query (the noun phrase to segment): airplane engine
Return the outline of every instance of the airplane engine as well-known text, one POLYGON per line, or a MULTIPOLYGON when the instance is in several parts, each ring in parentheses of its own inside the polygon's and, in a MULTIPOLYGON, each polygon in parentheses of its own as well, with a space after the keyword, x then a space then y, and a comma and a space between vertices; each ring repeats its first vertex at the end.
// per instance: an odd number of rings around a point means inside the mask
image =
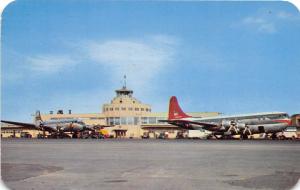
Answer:
POLYGON ((237 128, 238 123, 235 121, 223 120, 221 124, 222 124, 222 126, 226 128, 227 132, 225 133, 231 134, 236 133, 234 134, 238 134, 239 130, 238 126, 237 128))
POLYGON ((221 124, 222 126, 227 127, 232 127, 230 126, 236 125, 235 121, 223 120, 221 124))
POLYGON ((238 129, 242 129, 246 128, 246 124, 244 123, 237 123, 237 125, 236 125, 238 129))

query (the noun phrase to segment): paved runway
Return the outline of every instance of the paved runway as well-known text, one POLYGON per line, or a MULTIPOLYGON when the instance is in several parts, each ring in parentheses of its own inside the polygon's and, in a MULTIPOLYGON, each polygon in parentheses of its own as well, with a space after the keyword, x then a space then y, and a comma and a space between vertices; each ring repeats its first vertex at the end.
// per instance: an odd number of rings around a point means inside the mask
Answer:
POLYGON ((1 144, 2 152, 2 178, 7 186, 11 189, 41 189, 45 190, 52 189, 130 189, 171 189, 203 189, 207 190, 216 189, 246 190, 253 189, 272 189, 279 190, 292 188, 300 177, 300 141, 266 141, 262 140, 252 141, 226 140, 222 141, 210 140, 139 140, 93 139, 89 140, 77 139, 64 139, 60 140, 52 139, 45 140, 41 139, 3 139, 1 144))

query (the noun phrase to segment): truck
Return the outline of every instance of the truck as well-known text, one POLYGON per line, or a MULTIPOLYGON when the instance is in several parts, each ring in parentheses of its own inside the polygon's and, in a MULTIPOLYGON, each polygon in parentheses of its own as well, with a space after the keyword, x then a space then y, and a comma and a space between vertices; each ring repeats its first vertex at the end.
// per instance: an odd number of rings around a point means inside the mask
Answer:
POLYGON ((204 130, 187 130, 186 133, 186 138, 193 139, 207 139, 211 134, 211 132, 204 130))

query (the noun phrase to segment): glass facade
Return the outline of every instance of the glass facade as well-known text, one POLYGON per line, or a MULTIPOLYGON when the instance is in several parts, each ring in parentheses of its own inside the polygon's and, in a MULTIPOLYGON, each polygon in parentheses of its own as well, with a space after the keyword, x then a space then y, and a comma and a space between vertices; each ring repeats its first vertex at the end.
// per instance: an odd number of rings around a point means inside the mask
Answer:
POLYGON ((148 124, 159 124, 164 122, 159 122, 159 120, 164 120, 167 118, 161 117, 109 117, 107 120, 107 125, 131 125, 148 124), (139 122, 140 120, 140 124, 139 122))
POLYGON ((134 118, 132 117, 127 117, 127 124, 129 125, 133 125, 134 121, 134 118))
POLYGON ((121 117, 121 125, 127 125, 127 117, 121 117))
POLYGON ((139 123, 139 117, 134 117, 134 125, 138 125, 139 123))

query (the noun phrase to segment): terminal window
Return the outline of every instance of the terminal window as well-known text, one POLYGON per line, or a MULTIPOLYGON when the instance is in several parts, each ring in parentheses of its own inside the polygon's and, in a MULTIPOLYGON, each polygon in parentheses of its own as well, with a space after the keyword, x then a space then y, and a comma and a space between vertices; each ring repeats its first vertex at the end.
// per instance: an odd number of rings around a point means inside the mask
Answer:
POLYGON ((148 124, 148 118, 146 117, 141 117, 141 123, 144 124, 148 124))
POLYGON ((116 125, 120 125, 120 118, 119 117, 115 117, 114 120, 114 124, 116 125))
POLYGON ((135 108, 135 111, 139 111, 139 108, 135 108))
POLYGON ((156 124, 156 117, 149 117, 149 124, 156 124))
POLYGON ((127 118, 125 117, 121 117, 121 125, 127 125, 127 118))
POLYGON ((134 118, 132 117, 128 117, 127 119, 127 123, 128 125, 132 125, 134 122, 134 118))
POLYGON ((139 123, 139 118, 138 117, 134 117, 134 125, 138 125, 139 123))
POLYGON ((122 107, 122 110, 125 111, 127 109, 124 107, 122 107))

